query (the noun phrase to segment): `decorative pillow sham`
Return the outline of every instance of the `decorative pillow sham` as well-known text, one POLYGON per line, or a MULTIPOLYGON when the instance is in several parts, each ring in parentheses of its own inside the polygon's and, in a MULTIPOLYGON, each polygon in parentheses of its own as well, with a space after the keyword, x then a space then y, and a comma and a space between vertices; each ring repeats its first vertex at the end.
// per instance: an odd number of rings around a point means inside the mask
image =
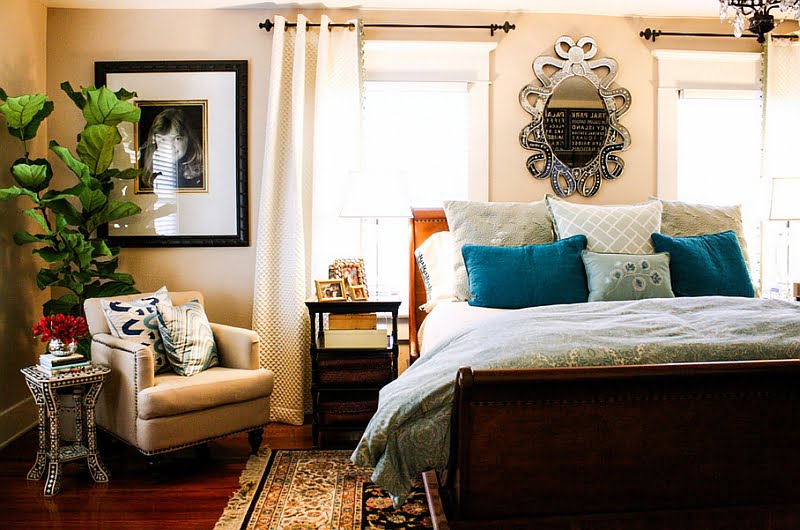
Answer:
POLYGON ((468 303, 472 306, 512 309, 537 306, 586 302, 588 296, 585 270, 581 258, 581 253, 586 245, 586 236, 579 235, 552 243, 511 247, 464 245, 462 250, 469 281, 469 288, 472 295, 468 303))
POLYGON ((609 205, 605 206, 576 204, 548 195, 546 201, 554 221, 554 226, 558 240, 581 234, 587 236, 587 250, 595 252, 612 253, 645 254, 654 252, 650 236, 654 232, 659 232, 661 224, 661 203, 657 200, 635 205, 609 205))
POLYGON ((660 233, 674 237, 681 237, 713 234, 733 230, 735 233, 745 261, 749 269, 749 260, 746 242, 743 231, 741 206, 737 205, 729 206, 715 206, 674 201, 660 200, 663 208, 660 233))
POLYGON ((158 319, 159 327, 167 352, 167 358, 174 371, 180 375, 187 376, 194 375, 219 364, 217 349, 209 322, 202 306, 199 301, 195 299, 181 306, 158 304, 158 319))
POLYGON ((670 252, 670 265, 672 288, 676 296, 726 296, 755 297, 755 292, 735 232, 730 230, 723 233, 684 237, 673 237, 658 233, 651 234, 657 252, 670 252))
POLYGON ((454 295, 459 300, 468 300, 470 296, 468 279, 461 248, 467 244, 494 246, 514 246, 552 243, 554 239, 552 219, 544 201, 526 203, 506 202, 454 201, 444 201, 444 209, 450 230, 454 239, 454 295))
POLYGON ((157 313, 157 304, 172 305, 167 289, 163 287, 150 296, 135 300, 121 301, 102 300, 101 305, 112 335, 116 337, 152 346, 154 354, 155 368, 155 373, 159 373, 169 370, 169 364, 166 357, 166 351, 158 325, 157 313))
POLYGON ((426 293, 426 303, 420 308, 429 313, 439 301, 453 299, 454 273, 454 239, 452 233, 445 231, 434 233, 420 245, 414 252, 415 258, 422 278, 426 293))
POLYGON ((608 254, 583 251, 582 256, 588 281, 589 294, 588 301, 612 301, 635 300, 650 298, 673 298, 674 294, 671 287, 670 266, 670 257, 668 253, 648 254, 608 254))

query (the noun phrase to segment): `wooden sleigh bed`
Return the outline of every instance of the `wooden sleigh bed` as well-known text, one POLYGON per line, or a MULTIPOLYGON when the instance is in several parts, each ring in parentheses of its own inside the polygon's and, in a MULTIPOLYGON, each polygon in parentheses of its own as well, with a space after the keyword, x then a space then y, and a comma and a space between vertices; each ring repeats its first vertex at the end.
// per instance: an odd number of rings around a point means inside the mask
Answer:
MULTIPOLYGON (((532 528, 552 530, 647 529, 800 529, 800 361, 794 360, 607 367, 509 370, 473 370, 466 366, 459 371, 456 384, 448 470, 440 476, 431 470, 423 475, 435 528, 532 528)), ((411 223, 410 335, 412 360, 418 356, 417 333, 426 313, 416 309, 425 299, 424 287, 412 251, 435 232, 448 229, 443 210, 415 210, 411 223)))

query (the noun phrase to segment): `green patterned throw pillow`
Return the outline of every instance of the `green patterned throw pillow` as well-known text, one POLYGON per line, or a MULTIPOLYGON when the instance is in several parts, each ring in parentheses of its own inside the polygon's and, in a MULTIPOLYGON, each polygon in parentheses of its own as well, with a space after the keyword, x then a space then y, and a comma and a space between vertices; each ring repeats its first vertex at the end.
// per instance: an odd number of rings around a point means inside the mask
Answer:
POLYGON ((219 364, 217 349, 209 322, 202 306, 199 301, 195 299, 181 306, 158 304, 158 324, 166 348, 168 361, 177 374, 187 376, 194 375, 219 364))
POLYGON ((673 298, 669 263, 670 255, 666 252, 655 254, 607 254, 584 251, 582 256, 588 280, 589 294, 588 301, 612 301, 635 300, 650 298, 673 298))

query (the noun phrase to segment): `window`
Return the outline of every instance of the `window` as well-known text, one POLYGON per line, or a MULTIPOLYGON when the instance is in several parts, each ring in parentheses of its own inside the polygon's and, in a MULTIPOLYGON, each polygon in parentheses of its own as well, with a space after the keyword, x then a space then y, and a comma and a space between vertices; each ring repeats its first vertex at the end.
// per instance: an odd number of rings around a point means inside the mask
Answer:
MULTIPOLYGON (((496 43, 480 43, 367 41, 365 45, 364 158, 363 172, 369 186, 376 187, 384 205, 375 205, 387 211, 397 210, 398 203, 412 207, 441 207, 444 200, 455 199, 488 200, 488 94, 489 54, 496 43)), ((372 295, 378 292, 403 299, 400 315, 406 315, 409 272, 408 223, 407 218, 383 217, 376 211, 376 219, 364 221, 361 247, 372 295)))
POLYGON ((755 283, 760 285, 761 269, 761 229, 769 204, 765 182, 761 175, 762 117, 761 54, 657 50, 653 52, 658 60, 657 193, 660 198, 719 205, 741 204, 751 270, 755 283))
POLYGON ((765 198, 761 176, 762 114, 761 93, 744 91, 682 90, 678 102, 678 125, 676 199, 686 202, 719 205, 742 204, 743 224, 753 278, 759 278, 761 267, 761 222, 764 217, 765 198))

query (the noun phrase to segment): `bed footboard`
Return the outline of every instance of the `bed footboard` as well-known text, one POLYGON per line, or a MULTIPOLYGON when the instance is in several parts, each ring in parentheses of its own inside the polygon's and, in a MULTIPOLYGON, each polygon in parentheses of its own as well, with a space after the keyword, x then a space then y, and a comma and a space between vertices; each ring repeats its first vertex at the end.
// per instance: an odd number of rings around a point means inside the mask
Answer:
POLYGON ((800 360, 634 366, 484 371, 461 368, 457 379, 451 440, 451 460, 442 489, 447 520, 439 519, 439 527, 468 528, 523 528, 529 525, 547 529, 694 528, 800 528, 800 360))

